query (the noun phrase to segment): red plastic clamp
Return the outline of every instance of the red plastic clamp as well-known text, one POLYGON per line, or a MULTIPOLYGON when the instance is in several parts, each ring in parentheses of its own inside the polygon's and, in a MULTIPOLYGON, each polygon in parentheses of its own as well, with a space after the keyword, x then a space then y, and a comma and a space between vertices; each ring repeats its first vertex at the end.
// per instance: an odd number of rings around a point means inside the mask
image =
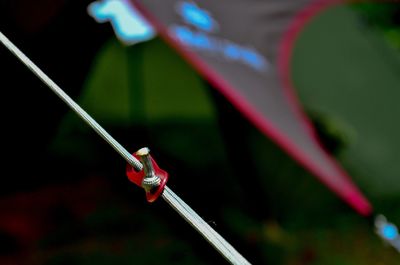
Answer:
POLYGON ((150 151, 146 148, 143 148, 133 154, 132 155, 141 161, 143 165, 143 169, 140 171, 136 171, 131 165, 127 165, 126 173, 129 180, 138 186, 144 188, 146 193, 146 198, 149 203, 153 202, 160 196, 163 191, 169 176, 168 173, 160 168, 155 161, 148 152, 150 151), (154 177, 159 179, 156 183, 151 186, 146 185, 146 180, 154 177), (143 150, 147 153, 143 156, 143 150))

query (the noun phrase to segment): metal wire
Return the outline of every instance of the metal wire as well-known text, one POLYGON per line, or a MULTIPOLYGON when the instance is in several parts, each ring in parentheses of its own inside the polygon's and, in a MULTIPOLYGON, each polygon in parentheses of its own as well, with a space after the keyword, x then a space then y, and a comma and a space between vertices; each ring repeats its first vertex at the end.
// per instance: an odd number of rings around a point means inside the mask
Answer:
POLYGON ((92 128, 108 143, 133 167, 138 171, 142 170, 142 164, 124 148, 109 134, 85 111, 75 102, 54 82, 38 67, 24 54, 0 31, 0 39, 3 44, 22 62, 38 77, 80 117, 92 128))
MULTIPOLYGON (((110 135, 85 111, 75 102, 54 82, 40 69, 24 54, 0 31, 0 41, 22 62, 38 77, 80 117, 104 139, 108 143, 133 167, 140 172, 143 168, 143 164, 132 155, 124 148, 110 135)), ((174 209, 208 241, 212 246, 224 256, 226 260, 235 265, 246 265, 250 263, 238 252, 221 236, 213 229, 195 212, 171 190, 166 185, 165 187, 162 196, 165 201, 174 209)))
POLYGON ((173 208, 193 227, 219 252, 224 256, 226 260, 232 264, 239 265, 245 265, 250 264, 247 260, 220 235, 207 223, 178 196, 171 190, 166 186, 161 197, 173 208))

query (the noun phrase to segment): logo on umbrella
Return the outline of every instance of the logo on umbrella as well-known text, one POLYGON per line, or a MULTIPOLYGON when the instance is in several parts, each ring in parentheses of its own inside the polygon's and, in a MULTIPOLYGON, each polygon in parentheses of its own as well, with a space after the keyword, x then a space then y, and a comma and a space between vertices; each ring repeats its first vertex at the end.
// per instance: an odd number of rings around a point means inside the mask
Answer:
POLYGON ((178 13, 182 16, 185 22, 194 26, 201 30, 208 32, 210 32, 214 31, 218 28, 218 24, 217 23, 212 17, 209 12, 197 6, 195 3, 191 2, 182 2, 177 4, 177 9, 178 13))
POLYGON ((265 72, 268 68, 269 64, 265 57, 255 49, 246 45, 238 44, 230 40, 211 34, 217 32, 219 25, 207 10, 200 8, 196 3, 184 1, 186 2, 177 2, 175 10, 181 16, 185 24, 195 27, 195 29, 186 25, 174 25, 170 26, 170 33, 177 38, 177 40, 186 46, 191 48, 203 51, 215 56, 222 57, 230 62, 238 62, 248 66, 260 72, 265 72))

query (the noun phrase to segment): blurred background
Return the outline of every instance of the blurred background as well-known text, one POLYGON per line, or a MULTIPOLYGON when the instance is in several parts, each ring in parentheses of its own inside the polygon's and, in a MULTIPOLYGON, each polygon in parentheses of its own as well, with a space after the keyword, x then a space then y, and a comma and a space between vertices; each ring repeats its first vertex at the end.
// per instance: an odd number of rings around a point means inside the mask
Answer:
MULTIPOLYGON (((158 37, 142 43, 128 46, 120 42, 109 23, 98 24, 87 12, 87 6, 93 1, 43 0, 0 0, 0 30, 8 37, 130 152, 148 145, 159 165, 170 173, 169 186, 247 258, 254 264, 281 264, 294 265, 399 264, 399 254, 384 244, 374 233, 372 223, 358 215, 247 121, 234 107, 158 37)), ((143 191, 128 181, 123 159, 84 123, 56 96, 4 48, 0 46, 2 135, 2 167, 0 191, 0 264, 226 264, 223 258, 171 208, 161 200, 148 205, 143 191)), ((334 6, 315 17, 302 32, 296 42, 292 64, 293 79, 302 105, 313 122, 324 145, 346 169, 377 211, 383 213, 394 223, 400 224, 400 146, 398 117, 400 113, 400 5, 395 3, 357 2, 334 6)))

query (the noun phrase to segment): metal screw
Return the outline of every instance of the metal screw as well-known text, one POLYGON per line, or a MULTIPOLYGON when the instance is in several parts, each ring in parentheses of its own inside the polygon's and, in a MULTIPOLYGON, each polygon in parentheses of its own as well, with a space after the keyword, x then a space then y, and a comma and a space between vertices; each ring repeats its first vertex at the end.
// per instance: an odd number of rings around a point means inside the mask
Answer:
POLYGON ((145 174, 144 178, 142 182, 142 187, 146 190, 144 191, 149 192, 154 188, 159 186, 161 182, 161 179, 155 174, 152 162, 150 156, 150 149, 146 147, 139 149, 136 153, 143 165, 143 169, 145 174))

